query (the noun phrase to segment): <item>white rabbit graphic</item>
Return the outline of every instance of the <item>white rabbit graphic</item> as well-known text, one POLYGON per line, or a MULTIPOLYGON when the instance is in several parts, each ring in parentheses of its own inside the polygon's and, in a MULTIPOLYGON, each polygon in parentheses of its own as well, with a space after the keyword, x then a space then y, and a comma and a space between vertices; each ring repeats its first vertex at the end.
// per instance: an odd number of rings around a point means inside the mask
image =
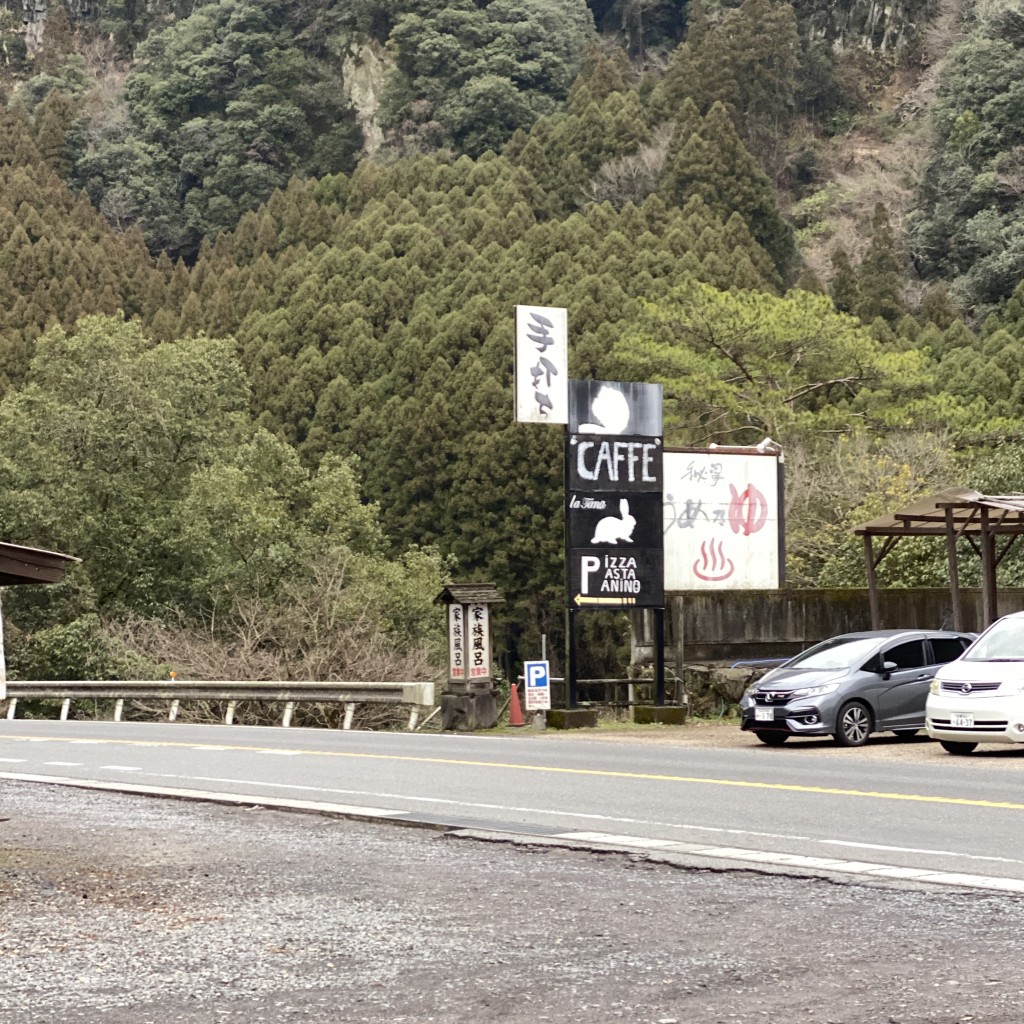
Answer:
POLYGON ((628 499, 622 498, 619 503, 620 511, 620 518, 609 516, 603 518, 597 523, 591 543, 595 544, 602 543, 615 544, 621 541, 630 542, 636 523, 635 517, 630 513, 628 499))

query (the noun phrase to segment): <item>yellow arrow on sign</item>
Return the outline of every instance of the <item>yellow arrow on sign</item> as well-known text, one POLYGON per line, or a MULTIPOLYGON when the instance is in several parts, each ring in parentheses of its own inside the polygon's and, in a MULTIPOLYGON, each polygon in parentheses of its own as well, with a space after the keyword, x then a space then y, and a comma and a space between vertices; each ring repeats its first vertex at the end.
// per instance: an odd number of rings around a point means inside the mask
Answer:
POLYGON ((631 605, 636 603, 636 597, 585 597, 578 593, 572 600, 578 605, 589 604, 631 605))

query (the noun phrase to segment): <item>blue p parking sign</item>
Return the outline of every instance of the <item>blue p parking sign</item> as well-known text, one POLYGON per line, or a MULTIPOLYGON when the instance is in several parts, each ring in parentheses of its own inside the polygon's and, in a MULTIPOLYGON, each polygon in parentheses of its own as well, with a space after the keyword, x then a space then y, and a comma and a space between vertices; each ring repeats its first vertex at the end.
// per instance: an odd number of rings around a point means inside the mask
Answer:
POLYGON ((524 663, 525 695, 525 710, 547 710, 551 708, 549 665, 548 661, 533 661, 524 663))

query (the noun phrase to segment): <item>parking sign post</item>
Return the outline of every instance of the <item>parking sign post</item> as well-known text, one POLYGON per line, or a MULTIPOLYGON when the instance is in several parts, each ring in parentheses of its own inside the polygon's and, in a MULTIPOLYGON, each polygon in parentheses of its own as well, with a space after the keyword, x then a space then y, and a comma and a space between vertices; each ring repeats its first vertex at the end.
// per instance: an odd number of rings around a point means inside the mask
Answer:
POLYGON ((550 670, 548 661, 530 661, 524 663, 525 697, 525 710, 530 711, 550 710, 551 706, 550 683, 550 670))

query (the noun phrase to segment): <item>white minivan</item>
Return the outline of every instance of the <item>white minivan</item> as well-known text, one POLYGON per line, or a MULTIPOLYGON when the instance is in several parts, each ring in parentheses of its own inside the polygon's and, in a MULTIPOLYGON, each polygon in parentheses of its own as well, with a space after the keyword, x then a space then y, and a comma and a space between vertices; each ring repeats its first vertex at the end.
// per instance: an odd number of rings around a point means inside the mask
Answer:
POLYGON ((970 754, 979 743, 1024 743, 1024 611, 1002 617, 991 625, 959 658, 939 668, 932 681, 926 704, 926 732, 951 754, 970 754))

